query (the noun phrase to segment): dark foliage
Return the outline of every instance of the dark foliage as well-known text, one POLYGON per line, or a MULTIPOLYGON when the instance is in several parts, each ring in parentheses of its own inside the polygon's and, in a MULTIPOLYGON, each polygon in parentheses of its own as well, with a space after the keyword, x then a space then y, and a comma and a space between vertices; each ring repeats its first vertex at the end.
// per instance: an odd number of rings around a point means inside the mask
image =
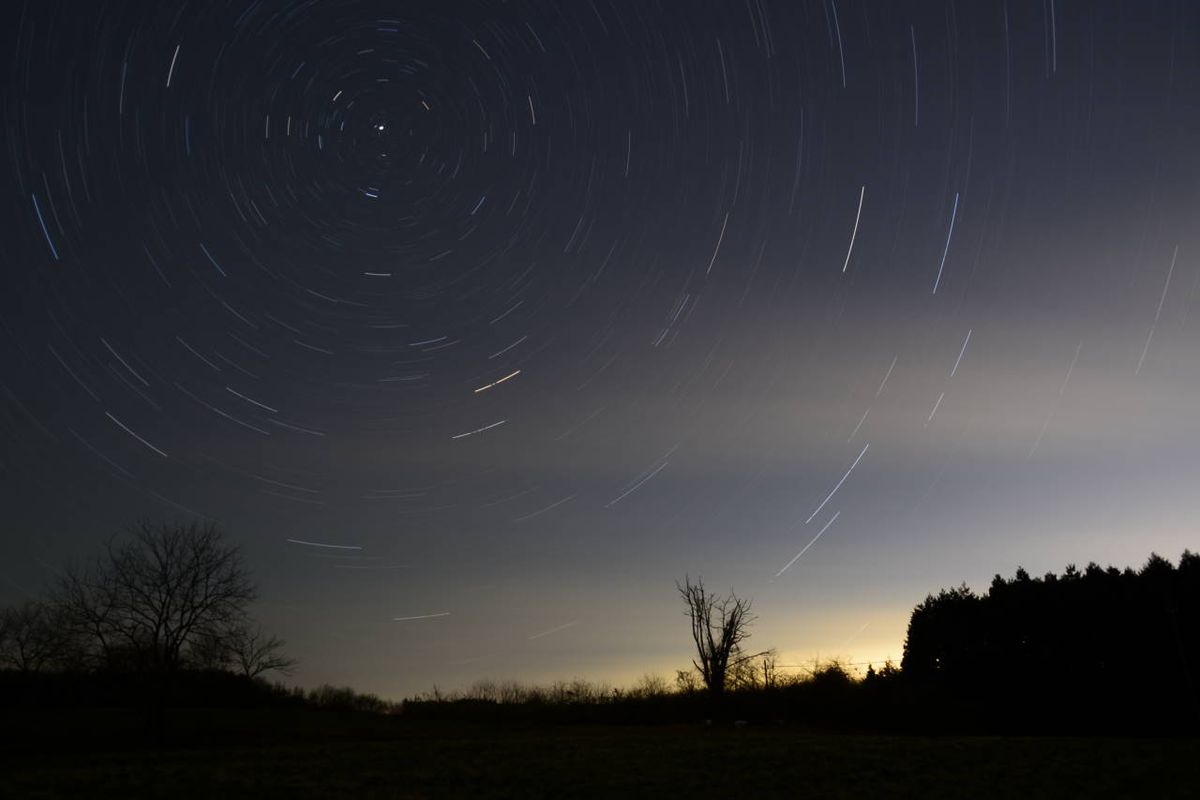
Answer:
POLYGON ((1139 571, 1090 564, 1082 571, 1069 565, 1063 574, 1032 578, 1022 569, 1010 581, 996 575, 988 592, 980 597, 964 586, 931 595, 912 612, 902 665, 905 682, 915 690, 931 693, 979 725, 998 730, 1193 732, 1200 728, 1200 658, 1200 557, 1185 550, 1178 567, 1154 554, 1139 571))

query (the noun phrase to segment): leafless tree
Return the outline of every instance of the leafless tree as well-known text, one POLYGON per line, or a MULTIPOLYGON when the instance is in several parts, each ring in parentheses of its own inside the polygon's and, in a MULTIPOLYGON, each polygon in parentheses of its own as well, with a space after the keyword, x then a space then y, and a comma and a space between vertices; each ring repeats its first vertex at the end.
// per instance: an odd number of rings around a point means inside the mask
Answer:
POLYGON ((722 696, 727 688, 730 668, 760 655, 740 655, 740 644, 750 636, 749 629, 755 618, 750 612, 751 602, 732 593, 725 597, 709 593, 699 578, 695 585, 685 576, 685 584, 676 586, 686 606, 686 614, 690 619, 693 639, 698 654, 692 663, 701 676, 704 686, 714 698, 722 696))
POLYGON ((273 635, 266 634, 260 626, 253 628, 243 625, 235 628, 228 639, 228 647, 229 659, 234 667, 246 677, 255 678, 265 672, 274 670, 286 675, 292 671, 296 664, 295 660, 284 655, 281 651, 286 642, 273 635))
POLYGON ((67 641, 54 614, 53 608, 39 601, 29 600, 17 606, 0 610, 0 666, 25 672, 38 672, 55 665, 62 660, 66 652, 67 641))
POLYGON ((73 631, 93 642, 93 655, 108 665, 132 666, 121 662, 131 659, 135 666, 172 671, 183 665, 184 653, 207 638, 221 637, 245 620, 247 605, 257 597, 236 547, 223 542, 219 529, 209 524, 178 525, 139 523, 122 538, 110 541, 103 556, 84 568, 68 568, 59 584, 56 601, 73 631))

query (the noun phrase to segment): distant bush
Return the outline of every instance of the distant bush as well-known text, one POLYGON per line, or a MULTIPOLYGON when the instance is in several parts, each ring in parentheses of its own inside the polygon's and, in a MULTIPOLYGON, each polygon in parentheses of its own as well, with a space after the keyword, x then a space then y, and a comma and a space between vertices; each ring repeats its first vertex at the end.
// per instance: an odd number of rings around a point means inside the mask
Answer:
POLYGON ((385 700, 374 694, 358 692, 349 687, 340 687, 324 684, 304 693, 304 701, 310 706, 322 710, 371 713, 380 714, 393 713, 398 710, 398 705, 385 700))
POLYGON ((713 705, 711 696, 686 682, 673 685, 661 676, 645 675, 628 688, 613 688, 579 679, 560 681, 542 687, 525 685, 512 681, 481 680, 462 691, 446 692, 436 689, 402 702, 404 716, 427 719, 491 721, 542 721, 631 723, 694 723, 713 718, 726 721, 740 718, 760 724, 787 721, 846 727, 849 700, 863 695, 863 683, 838 661, 818 662, 805 674, 771 678, 770 682, 738 681, 721 699, 719 708, 713 705))

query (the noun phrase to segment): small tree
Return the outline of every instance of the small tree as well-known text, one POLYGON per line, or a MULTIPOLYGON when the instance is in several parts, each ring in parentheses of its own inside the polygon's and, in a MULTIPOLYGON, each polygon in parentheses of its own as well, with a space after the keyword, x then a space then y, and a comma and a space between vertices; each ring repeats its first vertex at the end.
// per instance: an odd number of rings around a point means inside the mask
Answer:
POLYGON ((291 673, 297 662, 293 659, 282 654, 281 649, 286 643, 274 635, 267 635, 259 625, 252 629, 247 626, 240 626, 233 630, 228 642, 229 659, 238 672, 250 678, 255 678, 265 672, 274 670, 286 675, 291 673))
POLYGON ((741 655, 740 644, 750 636, 749 629, 755 618, 750 612, 751 602, 731 593, 727 598, 708 593, 700 579, 693 585, 685 575, 685 584, 676 586, 686 606, 685 614, 690 618, 693 640, 698 654, 693 663, 711 697, 720 699, 728 686, 731 666, 735 667, 762 654, 741 655))

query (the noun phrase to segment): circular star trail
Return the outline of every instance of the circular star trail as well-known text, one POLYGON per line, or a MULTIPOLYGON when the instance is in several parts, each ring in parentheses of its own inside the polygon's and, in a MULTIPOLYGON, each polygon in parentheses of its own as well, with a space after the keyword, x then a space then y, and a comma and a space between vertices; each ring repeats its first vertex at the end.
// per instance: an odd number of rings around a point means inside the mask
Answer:
MULTIPOLYGON (((522 674, 545 665, 614 676, 667 664, 678 650, 672 580, 700 571, 758 597, 766 631, 786 650, 864 648, 867 657, 893 656, 913 592, 1062 553, 1093 531, 1085 561, 1124 554, 1113 519, 1142 519, 1195 471, 1182 442, 1195 432, 1186 404, 1199 386, 1195 348, 1198 68, 1187 4, 772 2, 298 2, 173 0, 153 3, 22 3, 4 12, 4 266, 0 286, 0 428, 6 521, 4 592, 31 593, 58 562, 87 552, 136 517, 215 519, 250 553, 274 619, 316 674, 339 674, 333 650, 347 651, 366 689, 408 691, 489 663, 522 674)), ((1164 550, 1181 540, 1177 521, 1156 530, 1164 550)))

